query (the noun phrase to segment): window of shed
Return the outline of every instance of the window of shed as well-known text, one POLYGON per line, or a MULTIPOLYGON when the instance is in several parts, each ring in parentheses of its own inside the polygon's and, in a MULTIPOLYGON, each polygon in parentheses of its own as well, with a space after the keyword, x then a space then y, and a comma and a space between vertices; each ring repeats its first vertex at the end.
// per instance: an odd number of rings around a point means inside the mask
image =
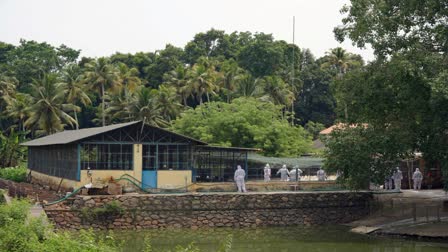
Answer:
POLYGON ((86 144, 81 144, 81 167, 84 171, 89 168, 93 170, 133 170, 133 148, 132 144, 86 144))

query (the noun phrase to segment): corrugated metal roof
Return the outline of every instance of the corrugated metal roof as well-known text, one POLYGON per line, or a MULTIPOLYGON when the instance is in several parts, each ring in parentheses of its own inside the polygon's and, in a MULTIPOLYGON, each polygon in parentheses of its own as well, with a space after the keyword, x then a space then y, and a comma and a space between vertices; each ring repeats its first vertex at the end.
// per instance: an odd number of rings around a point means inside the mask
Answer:
POLYGON ((30 141, 20 144, 26 146, 42 146, 47 145, 66 144, 74 142, 83 139, 100 134, 135 124, 140 123, 140 121, 135 121, 133 122, 123 123, 101 127, 88 128, 76 130, 67 130, 30 141))
MULTIPOLYGON (((49 145, 66 144, 74 142, 90 137, 100 134, 132 125, 137 124, 142 122, 140 121, 135 121, 133 122, 123 123, 106 126, 102 127, 98 127, 88 128, 76 130, 67 130, 47 136, 26 142, 20 145, 27 146, 42 146, 49 145)), ((153 126, 145 125, 148 127, 154 128, 180 137, 185 138, 203 145, 208 145, 205 142, 186 136, 157 127, 153 126)))
POLYGON ((231 147, 217 146, 207 145, 205 146, 201 146, 197 148, 206 149, 213 149, 218 150, 216 149, 226 150, 233 151, 231 150, 238 151, 248 151, 257 152, 262 150, 257 148, 253 148, 235 147, 231 147))

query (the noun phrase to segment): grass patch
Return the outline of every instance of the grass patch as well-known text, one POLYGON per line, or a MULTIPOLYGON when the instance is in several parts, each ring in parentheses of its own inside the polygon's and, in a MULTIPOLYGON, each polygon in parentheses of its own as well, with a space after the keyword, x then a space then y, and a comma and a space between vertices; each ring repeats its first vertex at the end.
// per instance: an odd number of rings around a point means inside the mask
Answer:
POLYGON ((13 181, 16 182, 24 182, 26 181, 27 173, 27 168, 19 166, 17 167, 1 168, 0 171, 0 178, 13 181))

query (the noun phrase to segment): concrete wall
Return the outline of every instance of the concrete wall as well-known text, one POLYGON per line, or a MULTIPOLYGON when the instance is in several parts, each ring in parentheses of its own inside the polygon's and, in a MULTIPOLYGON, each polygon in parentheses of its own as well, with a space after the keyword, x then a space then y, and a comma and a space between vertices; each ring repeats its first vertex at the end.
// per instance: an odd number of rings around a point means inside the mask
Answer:
POLYGON ((47 215, 55 224, 57 228, 68 229, 76 229, 92 227, 98 229, 128 229, 180 227, 190 228, 213 227, 244 227, 337 224, 350 222, 363 217, 369 213, 369 207, 372 195, 366 192, 331 192, 315 193, 291 192, 289 193, 249 193, 243 194, 233 193, 217 194, 219 193, 201 194, 153 195, 88 196, 80 196, 56 205, 45 208, 47 215), (83 209, 92 210, 112 201, 117 201, 125 211, 120 215, 108 214, 100 219, 87 219, 82 213, 83 209))
POLYGON ((190 185, 192 182, 192 172, 189 170, 158 170, 157 173, 157 184, 158 188, 166 189, 181 188, 190 185))

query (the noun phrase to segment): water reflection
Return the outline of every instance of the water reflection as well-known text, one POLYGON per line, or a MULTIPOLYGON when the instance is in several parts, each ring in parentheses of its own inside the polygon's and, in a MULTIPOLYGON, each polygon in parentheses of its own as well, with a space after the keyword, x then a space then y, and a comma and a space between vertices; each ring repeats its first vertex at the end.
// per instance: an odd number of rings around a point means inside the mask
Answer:
POLYGON ((233 235, 233 242, 232 251, 275 252, 309 251, 310 252, 342 252, 361 251, 372 252, 425 252, 448 251, 448 244, 421 242, 399 239, 392 239, 366 236, 349 233, 346 227, 338 226, 326 226, 322 227, 276 227, 252 229, 210 229, 192 230, 178 229, 135 231, 129 231, 117 233, 117 236, 126 241, 125 251, 142 251, 144 246, 143 241, 145 236, 151 237, 151 243, 154 250, 158 251, 163 251, 174 248, 177 245, 185 246, 193 242, 203 251, 215 251, 228 235, 233 235))

